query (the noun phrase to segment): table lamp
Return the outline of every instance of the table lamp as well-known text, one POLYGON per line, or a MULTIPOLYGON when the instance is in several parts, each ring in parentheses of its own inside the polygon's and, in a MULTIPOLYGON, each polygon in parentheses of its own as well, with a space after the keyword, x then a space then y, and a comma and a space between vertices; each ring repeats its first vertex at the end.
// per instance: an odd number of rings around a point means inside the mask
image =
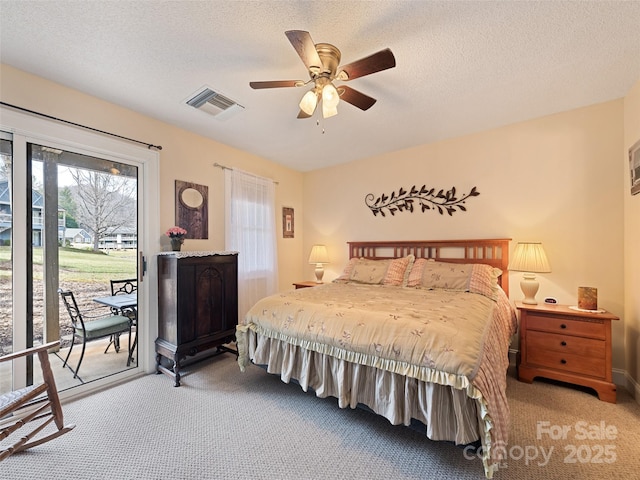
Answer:
POLYGON ((325 245, 313 245, 309 258, 309 263, 316 265, 315 269, 316 283, 322 283, 322 278, 324 273, 323 264, 329 263, 328 255, 327 250, 325 245))
POLYGON ((525 297, 521 303, 532 305, 538 304, 535 298, 539 285, 535 273, 547 273, 551 272, 550 265, 544 250, 540 242, 519 242, 516 246, 512 259, 509 265, 509 270, 524 272, 520 285, 525 297))

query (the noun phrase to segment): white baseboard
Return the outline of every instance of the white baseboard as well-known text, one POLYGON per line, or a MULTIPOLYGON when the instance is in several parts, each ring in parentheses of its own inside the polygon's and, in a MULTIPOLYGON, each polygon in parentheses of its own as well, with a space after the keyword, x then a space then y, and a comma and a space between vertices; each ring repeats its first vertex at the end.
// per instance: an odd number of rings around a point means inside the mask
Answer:
MULTIPOLYGON (((621 371, 619 372, 625 383, 622 383, 625 387, 635 399, 636 403, 640 404, 640 384, 633 379, 628 373, 627 371, 621 371)), ((614 368, 614 378, 616 375, 616 371, 614 368)))

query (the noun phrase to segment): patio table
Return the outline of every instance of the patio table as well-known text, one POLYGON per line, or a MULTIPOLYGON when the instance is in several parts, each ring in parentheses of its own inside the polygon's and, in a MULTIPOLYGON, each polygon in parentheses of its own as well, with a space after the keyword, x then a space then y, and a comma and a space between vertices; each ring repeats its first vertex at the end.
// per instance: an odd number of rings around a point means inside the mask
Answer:
POLYGON ((128 367, 133 360, 133 352, 137 345, 137 293, 129 293, 131 294, 114 295, 99 297, 92 299, 96 302, 118 310, 124 316, 128 316, 127 312, 133 312, 136 317, 136 332, 133 343, 129 352, 127 363, 128 367))

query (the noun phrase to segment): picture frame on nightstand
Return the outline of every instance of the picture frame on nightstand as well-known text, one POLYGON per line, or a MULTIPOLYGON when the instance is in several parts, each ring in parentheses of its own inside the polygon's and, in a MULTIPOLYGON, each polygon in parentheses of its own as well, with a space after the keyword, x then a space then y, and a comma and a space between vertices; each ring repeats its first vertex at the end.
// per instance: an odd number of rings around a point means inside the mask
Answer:
POLYGON ((630 172, 631 190, 631 194, 634 195, 640 193, 640 139, 629 149, 629 162, 630 172))

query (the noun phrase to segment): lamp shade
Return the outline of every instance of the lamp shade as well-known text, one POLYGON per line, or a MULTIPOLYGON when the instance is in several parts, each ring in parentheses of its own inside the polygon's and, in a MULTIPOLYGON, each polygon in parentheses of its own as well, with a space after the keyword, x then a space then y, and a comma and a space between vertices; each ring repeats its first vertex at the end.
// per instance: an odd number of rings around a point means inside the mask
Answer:
POLYGON ((339 95, 334 85, 329 83, 323 87, 322 94, 323 118, 328 118, 332 116, 337 115, 337 106, 339 102, 339 95))
POLYGON ((522 303, 534 305, 538 303, 535 298, 539 285, 536 279, 535 273, 547 273, 552 271, 541 243, 537 242, 521 242, 516 245, 513 257, 509 264, 508 270, 525 272, 520 283, 524 296, 522 303))
POLYGON ((519 242, 516 246, 512 259, 509 264, 509 270, 514 271, 537 273, 547 273, 551 272, 551 268, 544 250, 540 242, 519 242))
POLYGON ((328 253, 325 245, 313 245, 309 258, 309 264, 325 264, 329 263, 328 253))
POLYGON ((318 94, 315 89, 307 92, 303 97, 299 105, 300 109, 308 115, 312 116, 317 106, 318 100, 318 94))

